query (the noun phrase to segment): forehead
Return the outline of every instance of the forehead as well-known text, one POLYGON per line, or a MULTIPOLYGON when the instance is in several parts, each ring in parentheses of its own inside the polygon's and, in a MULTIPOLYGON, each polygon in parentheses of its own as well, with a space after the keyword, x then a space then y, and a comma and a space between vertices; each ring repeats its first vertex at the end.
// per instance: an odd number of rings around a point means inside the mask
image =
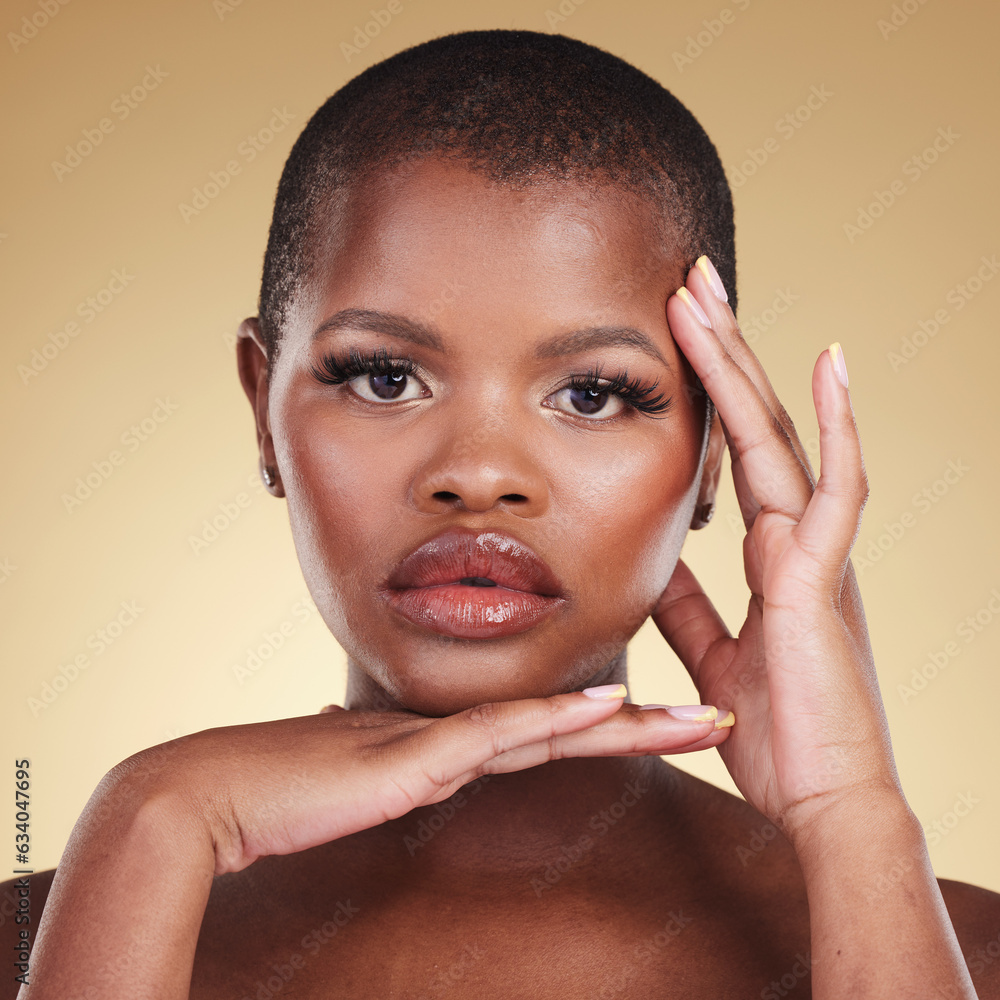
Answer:
POLYGON ((591 321, 636 308, 639 303, 657 303, 661 311, 666 299, 682 282, 685 262, 674 237, 670 218, 646 197, 614 183, 544 178, 516 188, 501 184, 458 161, 432 156, 388 171, 377 171, 353 183, 330 212, 305 300, 305 322, 318 322, 340 307, 379 308, 406 314, 431 312, 430 320, 460 312, 465 323, 474 314, 549 320, 556 325, 576 321, 584 313, 591 321))

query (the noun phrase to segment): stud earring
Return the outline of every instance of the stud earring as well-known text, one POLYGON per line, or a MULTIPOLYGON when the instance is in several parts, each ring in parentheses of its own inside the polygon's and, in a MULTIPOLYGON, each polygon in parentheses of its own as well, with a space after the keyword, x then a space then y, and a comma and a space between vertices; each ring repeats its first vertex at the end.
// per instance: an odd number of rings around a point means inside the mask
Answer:
POLYGON ((261 469, 261 473, 264 484, 269 488, 273 488, 277 481, 275 471, 270 466, 262 465, 261 469))
POLYGON ((706 503, 696 507, 691 525, 692 530, 697 530, 707 525, 711 520, 714 513, 714 504, 710 503, 706 503))

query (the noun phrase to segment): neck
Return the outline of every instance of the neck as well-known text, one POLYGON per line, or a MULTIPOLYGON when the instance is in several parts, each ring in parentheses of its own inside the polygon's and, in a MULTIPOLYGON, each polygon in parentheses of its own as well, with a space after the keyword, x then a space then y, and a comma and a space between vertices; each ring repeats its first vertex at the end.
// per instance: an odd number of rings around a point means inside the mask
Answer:
MULTIPOLYGON (((404 864, 411 860, 443 880, 465 879, 476 874, 505 875, 515 880, 550 877, 575 859, 606 857, 613 866, 627 845, 640 853, 651 829, 664 827, 664 799, 676 797, 679 773, 655 755, 635 757, 575 757, 551 761, 512 772, 482 774, 441 802, 417 808, 371 832, 383 861, 392 853, 404 864)), ((345 708, 384 711, 406 711, 402 706, 351 661, 345 708)), ((627 682, 626 656, 624 651, 575 690, 598 684, 627 682)))

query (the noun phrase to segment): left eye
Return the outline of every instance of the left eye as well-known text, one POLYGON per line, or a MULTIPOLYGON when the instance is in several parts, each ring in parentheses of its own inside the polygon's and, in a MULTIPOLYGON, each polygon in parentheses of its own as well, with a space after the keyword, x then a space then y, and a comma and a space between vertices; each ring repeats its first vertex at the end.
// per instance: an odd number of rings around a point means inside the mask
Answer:
POLYGON ((420 398, 420 383, 410 374, 399 372, 381 373, 369 372, 350 380, 348 384, 354 393, 364 400, 372 402, 395 401, 420 398))
POLYGON ((604 419, 616 416, 625 409, 625 404, 621 397, 610 391, 608 387, 592 386, 583 388, 570 386, 558 391, 552 398, 567 404, 557 407, 575 415, 588 416, 604 419))

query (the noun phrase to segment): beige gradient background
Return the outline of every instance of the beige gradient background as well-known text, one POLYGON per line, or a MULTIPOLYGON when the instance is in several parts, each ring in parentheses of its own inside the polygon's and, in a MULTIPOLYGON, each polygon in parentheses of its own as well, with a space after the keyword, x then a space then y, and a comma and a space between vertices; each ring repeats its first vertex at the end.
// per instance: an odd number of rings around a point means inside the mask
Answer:
MULTIPOLYGON (((736 2, 564 1, 565 21, 549 23, 559 1, 407 0, 364 50, 348 59, 341 47, 385 0, 286 4, 270 0, 193 0, 155 4, 94 0, 68 3, 15 52, 9 35, 41 9, 36 1, 14 0, 0 16, 4 138, 0 252, 5 288, 0 370, 4 435, 0 588, 4 775, 9 793, 15 756, 32 758, 33 868, 55 866, 77 815, 105 771, 140 748, 204 728, 311 713, 343 695, 344 653, 308 606, 282 503, 254 488, 256 461, 251 413, 237 381, 232 337, 241 318, 253 313, 274 192, 285 155, 312 112, 346 80, 384 56, 448 31, 494 26, 562 31, 618 53, 662 82, 694 112, 716 144, 735 189, 742 322, 761 324, 754 346, 805 440, 816 434, 809 378, 816 355, 835 339, 844 345, 872 489, 854 563, 892 522, 910 523, 860 577, 900 771, 911 805, 933 834, 931 852, 938 874, 1000 889, 1000 800, 996 779, 1000 625, 987 605, 1000 582, 996 449, 999 280, 983 283, 960 310, 948 296, 1000 248, 996 186, 999 7, 984 0, 899 2, 899 29, 884 39, 877 22, 892 17, 893 2, 736 2), (51 165, 105 116, 115 127, 80 165, 59 180, 51 165), (232 159, 242 170, 199 214, 185 221, 178 208, 232 159), (82 503, 68 511, 63 496, 117 448, 126 460, 82 503), (27 385, 18 370, 74 318, 81 330, 27 385), (135 277, 91 323, 83 322, 77 306, 106 286, 116 268, 135 277), (906 188, 853 242, 843 227, 897 179, 906 188), (943 308, 947 322, 896 372, 888 355, 943 308), (673 59, 726 6, 736 16, 689 65, 673 59), (149 65, 167 75, 124 120, 111 109, 119 94, 141 85, 149 65), (135 602, 142 613, 99 655, 91 638, 118 614, 122 602, 135 602), (276 108, 294 117, 249 163, 240 143, 267 126, 276 108), (899 690, 948 641, 959 651, 909 698, 899 690), (941 129, 957 137, 916 180, 903 164, 932 144, 941 129), (233 670, 284 625, 281 648, 241 682, 233 670), (814 87, 831 95, 786 139, 776 123, 803 105, 814 87), (240 515, 196 554, 189 540, 234 502, 240 515), (737 184, 741 162, 771 136, 773 151, 745 183, 737 184), (122 439, 146 418, 155 429, 132 450, 122 439), (54 680, 82 652, 90 663, 72 682, 54 680), (780 291, 795 299, 783 315, 766 312, 780 291), (941 495, 919 507, 913 497, 937 483, 941 495), (152 416, 160 399, 177 408, 158 424, 152 416), (964 619, 979 613, 979 631, 960 633, 964 619), (949 462, 968 471, 944 484, 949 462)), ((734 630, 747 603, 732 485, 726 471, 720 509, 709 529, 691 536, 685 554, 734 630)), ((696 700, 693 686, 649 621, 631 644, 632 700, 685 703, 696 700)), ((711 751, 674 762, 732 790, 720 758, 711 751)), ((7 793, 0 815, 9 834, 14 820, 7 793)), ((11 835, 1 863, 13 865, 11 835)))

